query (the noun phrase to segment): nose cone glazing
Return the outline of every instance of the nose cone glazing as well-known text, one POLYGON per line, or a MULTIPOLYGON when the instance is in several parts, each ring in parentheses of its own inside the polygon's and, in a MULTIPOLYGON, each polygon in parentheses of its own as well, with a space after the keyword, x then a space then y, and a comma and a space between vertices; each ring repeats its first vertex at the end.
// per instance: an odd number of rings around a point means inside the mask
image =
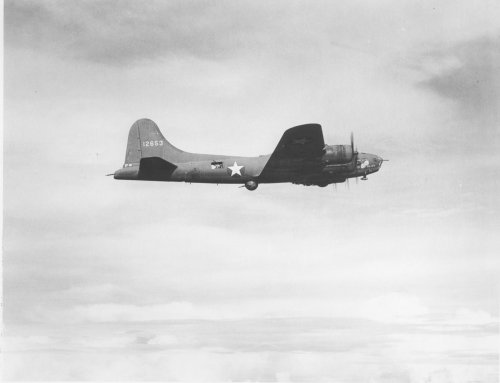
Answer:
POLYGON ((368 174, 373 173, 378 171, 382 165, 383 159, 376 155, 368 153, 360 153, 359 155, 357 167, 357 174, 368 174))

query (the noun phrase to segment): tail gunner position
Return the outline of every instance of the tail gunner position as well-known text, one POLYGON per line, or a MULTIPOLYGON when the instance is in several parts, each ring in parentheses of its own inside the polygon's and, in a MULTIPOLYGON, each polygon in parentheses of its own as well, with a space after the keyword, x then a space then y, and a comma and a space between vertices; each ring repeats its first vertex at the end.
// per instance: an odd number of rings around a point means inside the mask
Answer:
POLYGON ((367 180, 367 175, 378 171, 384 160, 377 155, 357 152, 354 147, 352 133, 350 145, 325 145, 321 126, 317 124, 300 125, 286 130, 273 153, 256 157, 245 157, 190 153, 176 148, 166 140, 155 123, 148 119, 141 119, 134 123, 129 132, 124 166, 113 174, 115 179, 225 184, 242 184, 249 190, 255 190, 260 183, 277 183, 290 182, 295 184, 325 186, 329 184, 343 182, 350 178, 359 177, 363 180, 367 180))

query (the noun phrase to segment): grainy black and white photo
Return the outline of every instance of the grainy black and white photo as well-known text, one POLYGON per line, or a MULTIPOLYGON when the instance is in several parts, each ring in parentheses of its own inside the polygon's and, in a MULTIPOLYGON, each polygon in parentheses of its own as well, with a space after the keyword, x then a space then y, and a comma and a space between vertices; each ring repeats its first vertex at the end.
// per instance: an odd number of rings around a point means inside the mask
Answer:
POLYGON ((499 1, 405 0, 301 1, 157 0, 4 0, 3 201, 2 380, 7 381, 106 381, 410 383, 495 383, 499 382, 500 172, 500 5, 499 1))

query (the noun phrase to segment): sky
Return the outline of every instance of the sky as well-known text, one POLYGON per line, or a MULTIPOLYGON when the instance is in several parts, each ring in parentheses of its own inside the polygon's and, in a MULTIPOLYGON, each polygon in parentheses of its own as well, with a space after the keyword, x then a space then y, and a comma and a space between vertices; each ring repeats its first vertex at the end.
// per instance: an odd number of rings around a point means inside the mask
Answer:
POLYGON ((499 180, 498 123, 500 115, 500 4, 496 1, 242 1, 6 1, 4 5, 4 105, 3 380, 315 381, 385 383, 497 383, 499 378, 499 180), (271 153, 286 128, 305 123, 321 123, 327 144, 347 144, 352 130, 358 149, 391 160, 367 180, 323 188, 286 184, 262 185, 254 192, 232 185, 118 181, 104 176, 123 166, 128 129, 138 118, 154 119, 169 142, 186 151, 250 156, 271 153))

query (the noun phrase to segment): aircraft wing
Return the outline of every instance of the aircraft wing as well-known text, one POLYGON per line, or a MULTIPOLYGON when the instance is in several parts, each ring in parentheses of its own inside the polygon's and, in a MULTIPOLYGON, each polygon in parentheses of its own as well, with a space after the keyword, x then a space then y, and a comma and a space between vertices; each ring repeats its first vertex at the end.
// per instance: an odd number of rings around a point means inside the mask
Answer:
POLYGON ((306 168, 317 167, 318 161, 323 154, 325 145, 321 125, 317 124, 304 124, 286 130, 274 151, 264 167, 260 175, 264 177, 269 176, 274 172, 279 169, 292 171, 306 168))
POLYGON ((315 158, 322 155, 325 144, 324 141, 321 125, 317 124, 304 124, 286 130, 273 153, 271 158, 290 159, 308 159, 315 158))

